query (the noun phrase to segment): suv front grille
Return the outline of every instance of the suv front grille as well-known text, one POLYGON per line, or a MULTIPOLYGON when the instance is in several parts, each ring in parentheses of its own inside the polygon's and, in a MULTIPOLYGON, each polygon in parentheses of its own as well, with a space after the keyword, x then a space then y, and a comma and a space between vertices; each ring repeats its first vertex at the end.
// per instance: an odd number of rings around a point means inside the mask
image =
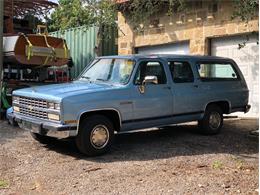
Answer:
POLYGON ((21 107, 20 108, 20 113, 27 116, 30 116, 43 119, 47 119, 47 112, 43 111, 36 110, 34 109, 30 110, 29 108, 21 107))
POLYGON ((47 101, 43 100, 41 100, 33 98, 19 97, 19 104, 31 106, 41 108, 46 108, 47 110, 47 101))
POLYGON ((36 98, 19 97, 19 105, 20 109, 19 113, 25 115, 25 116, 29 116, 38 118, 43 119, 48 119, 47 108, 48 108, 47 103, 48 102, 44 100, 34 99, 36 98))

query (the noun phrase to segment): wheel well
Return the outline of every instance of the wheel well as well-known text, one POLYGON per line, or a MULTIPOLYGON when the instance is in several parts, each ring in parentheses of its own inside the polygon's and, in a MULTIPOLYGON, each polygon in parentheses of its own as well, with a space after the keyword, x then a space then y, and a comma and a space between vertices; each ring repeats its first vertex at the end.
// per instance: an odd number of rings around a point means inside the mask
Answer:
POLYGON ((121 127, 121 122, 120 117, 118 112, 114 110, 101 110, 97 111, 92 111, 83 113, 80 117, 80 121, 84 118, 94 115, 102 115, 106 117, 111 120, 111 121, 113 124, 115 128, 115 131, 119 132, 121 127))
POLYGON ((207 105, 207 107, 210 105, 216 105, 221 108, 224 114, 229 114, 230 112, 230 107, 228 102, 226 101, 215 101, 217 102, 212 102, 207 105))

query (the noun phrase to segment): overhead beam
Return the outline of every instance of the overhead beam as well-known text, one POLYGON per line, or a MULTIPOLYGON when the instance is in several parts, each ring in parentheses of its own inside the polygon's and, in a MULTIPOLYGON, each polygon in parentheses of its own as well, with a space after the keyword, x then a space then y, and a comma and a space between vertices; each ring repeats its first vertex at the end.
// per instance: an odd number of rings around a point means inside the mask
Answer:
POLYGON ((40 16, 46 12, 58 6, 58 4, 48 0, 34 0, 36 1, 30 0, 0 0, 5 2, 5 14, 3 15, 8 16, 22 17, 25 15, 29 13, 36 16, 40 16))

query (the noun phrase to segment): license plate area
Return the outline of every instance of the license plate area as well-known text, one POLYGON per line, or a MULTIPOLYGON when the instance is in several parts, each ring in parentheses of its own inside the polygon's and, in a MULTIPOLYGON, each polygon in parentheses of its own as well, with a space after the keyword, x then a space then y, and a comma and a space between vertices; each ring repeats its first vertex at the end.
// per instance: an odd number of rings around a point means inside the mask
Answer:
POLYGON ((35 124, 27 121, 22 121, 22 125, 24 129, 28 130, 35 133, 40 133, 40 131, 41 129, 39 124, 35 124))

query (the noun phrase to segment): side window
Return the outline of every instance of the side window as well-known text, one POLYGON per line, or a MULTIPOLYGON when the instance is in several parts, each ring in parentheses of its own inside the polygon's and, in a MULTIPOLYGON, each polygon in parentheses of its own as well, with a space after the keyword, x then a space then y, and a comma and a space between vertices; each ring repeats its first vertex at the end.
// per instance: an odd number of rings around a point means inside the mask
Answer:
POLYGON ((199 63, 201 64, 197 64, 198 71, 201 79, 204 80, 234 80, 238 79, 238 76, 232 65, 233 64, 229 64, 211 63, 199 63))
POLYGON ((139 64, 139 66, 136 75, 135 74, 134 84, 138 85, 142 84, 143 81, 146 76, 157 76, 158 82, 158 84, 165 84, 166 82, 166 77, 165 72, 163 66, 160 62, 154 61, 144 61, 139 64))
POLYGON ((194 81, 194 77, 190 64, 187 62, 180 62, 170 61, 168 62, 172 77, 174 82, 177 83, 183 83, 192 82, 194 81))

